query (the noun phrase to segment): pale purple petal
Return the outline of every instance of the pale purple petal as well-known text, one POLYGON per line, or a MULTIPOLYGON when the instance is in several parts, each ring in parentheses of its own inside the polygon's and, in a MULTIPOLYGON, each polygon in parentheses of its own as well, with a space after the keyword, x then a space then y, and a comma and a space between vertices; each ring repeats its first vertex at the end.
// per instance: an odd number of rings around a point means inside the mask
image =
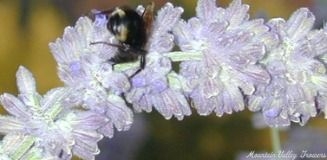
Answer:
POLYGON ((144 93, 140 90, 134 90, 134 92, 130 92, 133 94, 126 95, 129 97, 127 97, 128 101, 133 101, 138 102, 133 104, 133 109, 137 112, 142 112, 142 110, 143 110, 149 113, 150 112, 152 112, 152 104, 151 97, 149 96, 144 95, 144 93), (136 99, 131 99, 131 98, 135 98, 136 99))
POLYGON ((170 119, 173 115, 179 120, 181 120, 185 117, 183 116, 187 116, 191 114, 191 111, 185 98, 181 93, 168 89, 159 94, 153 95, 151 99, 154 106, 158 111, 160 113, 167 119, 170 119))
POLYGON ((107 119, 104 115, 99 114, 95 112, 89 111, 85 112, 78 112, 77 111, 76 116, 70 123, 72 123, 72 126, 77 129, 90 130, 95 130, 103 126, 107 123, 108 120, 107 119))
POLYGON ((20 92, 24 94, 27 93, 32 93, 36 91, 36 87, 35 80, 31 72, 24 67, 22 66, 20 66, 16 74, 17 81, 17 85, 20 92))
POLYGON ((133 86, 139 88, 137 87, 142 87, 146 86, 147 82, 146 84, 146 79, 144 77, 140 76, 136 76, 136 77, 132 79, 132 82, 133 86))
POLYGON ((79 78, 83 78, 81 77, 85 76, 85 72, 84 74, 83 71, 82 64, 78 61, 74 61, 76 62, 72 62, 68 64, 68 70, 70 71, 68 71, 71 75, 72 78, 78 77, 79 78))
POLYGON ((80 130, 76 130, 73 132, 75 139, 75 143, 72 150, 74 154, 75 155, 81 158, 86 159, 94 159, 96 155, 100 153, 100 150, 98 149, 97 142, 102 139, 102 136, 95 132, 85 131, 80 130))
POLYGON ((112 138, 114 134, 114 126, 112 122, 111 123, 109 119, 109 122, 106 122, 108 123, 98 129, 98 132, 104 135, 105 137, 112 138))
MULTIPOLYGON (((58 38, 55 42, 56 43, 50 43, 49 46, 50 49, 53 54, 53 55, 57 62, 62 63, 69 63, 71 61, 76 61, 78 59, 76 54, 69 54, 72 48, 68 45, 70 44, 66 44, 66 41, 63 40, 58 38)), ((64 33, 67 33, 65 34, 72 32, 73 28, 69 27, 67 27, 64 33)))
POLYGON ((171 118, 173 115, 171 108, 170 109, 167 105, 166 107, 163 97, 160 97, 164 95, 159 94, 154 94, 156 95, 151 95, 149 99, 151 99, 151 103, 154 103, 154 108, 156 108, 156 109, 159 113, 165 117, 165 119, 171 119, 171 118))
POLYGON ((183 8, 179 7, 175 7, 170 3, 166 3, 166 4, 163 8, 158 11, 158 14, 155 20, 153 25, 153 29, 146 48, 148 48, 148 52, 155 52, 162 53, 170 51, 173 47, 174 46, 173 39, 174 41, 174 37, 173 35, 169 33, 175 25, 180 19, 181 15, 183 12, 183 8))
POLYGON ((196 9, 196 14, 201 20, 201 21, 210 23, 210 22, 214 21, 218 18, 219 14, 218 9, 216 6, 216 0, 198 0, 198 1, 196 9))
POLYGON ((110 76, 105 77, 103 82, 103 86, 106 88, 110 88, 111 89, 113 93, 119 94, 128 91, 130 88, 130 83, 127 77, 122 73, 111 73, 110 76))
POLYGON ((203 94, 206 97, 204 98, 208 98, 208 99, 215 96, 218 96, 224 88, 224 87, 220 80, 216 78, 214 79, 209 78, 207 79, 202 80, 202 81, 199 85, 199 92, 203 94))
POLYGON ((133 121, 133 114, 131 110, 126 106, 125 102, 121 97, 113 95, 112 95, 110 96, 109 96, 107 101, 106 104, 102 104, 106 106, 102 106, 104 107, 108 107, 106 109, 106 114, 109 119, 110 117, 110 119, 117 129, 119 131, 125 131, 129 129, 133 121))
POLYGON ((203 72, 203 64, 198 64, 198 62, 196 61, 190 61, 187 63, 181 63, 180 68, 180 74, 186 78, 189 79, 199 79, 201 75, 203 72))
POLYGON ((264 116, 267 118, 274 118, 278 117, 281 111, 281 109, 279 108, 274 108, 276 107, 269 109, 265 111, 263 111, 264 116))
POLYGON ((248 13, 247 13, 249 9, 249 5, 246 5, 242 4, 241 0, 233 0, 230 4, 228 8, 227 8, 225 12, 226 16, 223 18, 226 18, 229 22, 231 27, 236 27, 242 23, 243 21, 247 21, 249 18, 249 17, 248 13))
POLYGON ((168 88, 167 80, 165 79, 156 79, 151 82, 152 84, 149 89, 155 92, 159 92, 158 93, 162 92, 168 88))
POLYGON ((112 65, 108 63, 104 62, 106 63, 101 63, 101 64, 97 72, 98 73, 96 76, 97 78, 104 88, 109 89, 111 90, 109 91, 118 95, 130 89, 130 83, 128 78, 125 74, 118 72, 113 72, 112 69, 112 65))
POLYGON ((14 96, 10 94, 4 93, 5 94, 1 95, 0 100, 2 105, 7 112, 14 116, 24 118, 30 117, 30 115, 27 111, 28 109, 19 99, 14 96))
POLYGON ((315 18, 313 14, 306 8, 301 8, 296 11, 295 11, 287 22, 286 25, 286 31, 292 40, 298 40, 304 37, 312 28, 314 24, 315 18))
POLYGON ((222 105, 221 106, 217 106, 215 110, 217 116, 221 116, 225 113, 230 114, 234 111, 234 112, 238 112, 244 110, 244 100, 243 96, 238 88, 235 88, 231 86, 229 86, 225 88, 225 90, 221 93, 220 97, 221 96, 222 105))
MULTIPOLYGON (((78 81, 84 77, 86 77, 82 75, 86 75, 81 71, 83 70, 71 70, 70 65, 68 66, 59 66, 57 71, 61 73, 58 75, 60 79, 66 83, 67 85, 72 86, 77 86, 76 81, 78 81)), ((74 64, 71 65, 81 65, 76 63, 74 64)), ((79 63, 78 61, 77 63, 79 63)), ((75 66, 74 68, 76 68, 75 66)))
POLYGON ((90 11, 95 15, 95 20, 94 22, 95 26, 102 27, 100 28, 105 27, 106 27, 108 22, 108 20, 105 14, 101 14, 100 15, 101 11, 95 10, 90 11))
POLYGON ((2 116, 1 114, 0 119, 0 133, 4 134, 17 133, 24 133, 25 129, 25 124, 19 119, 13 117, 7 116, 2 116))
POLYGON ((237 62, 239 61, 238 65, 239 64, 247 64, 252 63, 252 64, 259 60, 261 60, 264 56, 266 52, 265 47, 265 46, 258 44, 252 44, 250 45, 244 46, 241 51, 241 52, 246 53, 248 54, 239 54, 234 57, 230 57, 236 60, 234 61, 237 62))
POLYGON ((148 51, 151 52, 155 52, 164 53, 169 51, 172 50, 172 49, 174 45, 173 40, 174 42, 174 36, 170 34, 167 33, 167 34, 158 35, 157 37, 153 36, 153 39, 150 44, 152 46, 150 46, 148 51))
POLYGON ((184 11, 183 8, 179 7, 175 7, 170 3, 166 3, 164 7, 159 10, 157 14, 158 14, 155 20, 153 28, 153 34, 157 34, 161 32, 164 33, 172 29, 176 23, 180 20, 181 15, 183 12, 184 11))
POLYGON ((192 103, 193 103, 192 107, 194 107, 197 111, 199 115, 203 115, 204 116, 208 115, 213 111, 215 107, 221 106, 221 101, 219 96, 212 97, 209 99, 206 97, 204 97, 203 93, 201 93, 196 90, 194 90, 190 95, 190 96, 192 99, 192 103))
POLYGON ((239 72, 243 74, 244 75, 240 75, 245 77, 245 81, 255 82, 255 84, 265 83, 265 84, 269 82, 270 80, 270 76, 268 72, 263 68, 259 66, 251 65, 250 65, 245 68, 244 68, 239 72))
POLYGON ((247 106, 248 104, 248 109, 251 111, 256 112, 261 110, 261 106, 262 106, 261 102, 263 101, 263 97, 259 96, 261 95, 256 96, 258 95, 253 95, 248 98, 248 102, 247 106))
MULTIPOLYGON (((199 42, 204 41, 204 40, 208 42, 209 47, 217 47, 219 46, 217 45, 223 41, 220 40, 224 40, 223 36, 228 26, 229 25, 227 21, 224 21, 220 22, 214 22, 210 24, 207 25, 209 26, 202 26, 200 33, 201 34, 206 36, 199 39, 200 40, 199 42)), ((205 48, 205 44, 202 44, 202 47, 205 48)), ((194 37, 197 37, 197 35, 194 35, 194 37)), ((193 42, 193 43, 197 43, 198 42, 193 42)), ((220 46, 218 47, 223 47, 224 46, 220 46)))
POLYGON ((254 20, 245 21, 241 24, 243 29, 245 30, 249 30, 253 31, 256 35, 266 34, 269 29, 269 27, 265 25, 262 24, 266 23, 264 21, 264 19, 252 19, 254 20))
POLYGON ((309 53, 312 53, 309 55, 315 56, 319 56, 324 54, 327 53, 327 32, 322 31, 324 30, 321 30, 317 31, 311 31, 308 36, 309 44, 308 44, 310 51, 309 53))
MULTIPOLYGON (((190 45, 189 44, 191 40, 192 42, 193 36, 192 38, 192 33, 190 29, 187 25, 187 24, 184 20, 180 20, 173 29, 173 33, 176 35, 180 35, 179 36, 175 36, 175 40, 177 44, 181 47, 181 50, 184 50, 184 46, 190 45)), ((186 47, 185 49, 187 49, 186 47)))
POLYGON ((55 105, 61 105, 61 102, 70 95, 71 91, 69 88, 65 88, 61 87, 63 88, 56 88, 49 91, 44 95, 42 101, 41 99, 40 104, 43 110, 46 112, 49 110, 51 111, 52 107, 55 105))

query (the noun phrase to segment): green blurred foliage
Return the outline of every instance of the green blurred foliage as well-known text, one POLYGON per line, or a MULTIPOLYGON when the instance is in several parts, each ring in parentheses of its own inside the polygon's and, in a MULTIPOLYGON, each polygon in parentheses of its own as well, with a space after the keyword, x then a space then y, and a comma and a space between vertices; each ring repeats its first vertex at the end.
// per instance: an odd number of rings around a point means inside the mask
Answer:
POLYGON ((267 130, 254 130, 251 124, 249 112, 243 112, 230 115, 226 115, 218 119, 214 114, 206 117, 202 117, 195 114, 190 117, 186 117, 183 121, 172 120, 168 121, 164 120, 161 116, 156 113, 147 116, 148 119, 151 119, 150 124, 150 132, 148 141, 145 145, 143 150, 139 154, 138 159, 147 160, 165 160, 170 159, 197 160, 204 159, 208 160, 223 159, 233 159, 237 153, 243 150, 270 150, 270 142, 266 140, 267 138, 267 130))
MULTIPOLYGON (((92 8, 105 9, 116 5, 127 4, 134 6, 138 4, 145 4, 150 1, 142 1, 126 0, 122 1, 84 0, 83 1, 63 0, 44 1, 38 0, 25 0, 26 2, 15 0, 0 0, 0 93, 8 92, 16 95, 15 73, 19 65, 23 65, 30 69, 36 78, 39 92, 43 93, 52 88, 63 85, 62 84, 56 74, 56 65, 48 47, 48 43, 55 41, 56 37, 61 37, 64 31, 65 26, 73 25, 79 16, 88 14, 92 8)), ((212 159, 233 159, 240 151, 271 151, 270 140, 268 129, 257 130, 252 127, 251 120, 251 113, 247 111, 219 117, 213 115, 205 117, 198 116, 194 111, 192 116, 186 117, 183 121, 171 120, 166 120, 155 111, 150 114, 143 113, 148 121, 150 134, 145 144, 138 154, 137 159, 148 160, 152 160, 181 159, 185 160, 212 159)), ((252 17, 263 15, 268 18, 275 17, 280 17, 287 18, 296 9, 304 6, 309 7, 313 4, 313 0, 275 0, 268 3, 267 1, 255 1, 245 0, 243 1, 251 6, 250 11, 252 17)), ((190 17, 194 15, 194 9, 196 5, 196 0, 177 0, 171 2, 184 8, 185 12, 184 17, 190 17)), ((326 127, 325 121, 319 120, 312 120, 309 125, 320 127, 326 127)), ((155 0, 156 8, 158 8, 168 1, 161 0, 155 0)), ((227 6, 230 0, 221 0, 218 5, 227 6)), ((283 138, 288 138, 284 134, 283 138)))

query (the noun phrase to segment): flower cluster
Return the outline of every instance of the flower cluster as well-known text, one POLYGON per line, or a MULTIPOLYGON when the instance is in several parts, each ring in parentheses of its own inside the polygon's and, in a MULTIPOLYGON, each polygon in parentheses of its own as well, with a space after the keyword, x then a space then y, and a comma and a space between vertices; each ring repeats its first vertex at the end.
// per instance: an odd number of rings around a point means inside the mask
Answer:
POLYGON ((55 43, 50 43, 50 48, 58 64, 59 77, 66 85, 74 90, 70 96, 68 102, 77 106, 97 113, 100 115, 105 115, 109 120, 106 125, 100 128, 99 131, 107 137, 112 137, 114 129, 113 128, 114 124, 119 131, 124 130, 128 130, 132 122, 133 116, 132 111, 128 108, 120 94, 130 89, 130 84, 126 75, 122 73, 113 71, 111 64, 107 63, 107 60, 114 55, 117 49, 106 45, 90 45, 91 42, 100 41, 106 39, 114 41, 113 36, 102 26, 105 24, 97 21, 93 22, 87 17, 81 17, 78 21, 75 27, 68 27, 66 28, 62 39, 57 39, 55 43))
POLYGON ((312 30, 315 18, 313 14, 306 8, 302 8, 295 11, 288 21, 279 18, 270 20, 267 24, 270 28, 270 32, 277 34, 279 39, 279 43, 267 53, 267 57, 262 62, 271 76, 271 82, 267 85, 259 85, 254 95, 249 98, 249 109, 253 111, 262 110, 264 118, 269 125, 274 126, 289 126, 291 121, 304 125, 310 117, 315 117, 319 110, 325 111, 324 96, 327 90, 327 83, 326 69, 324 64, 319 57, 326 53, 327 49, 327 41, 326 32, 319 30, 312 30))
POLYGON ((185 93, 192 99, 193 105, 197 110, 200 115, 207 115, 214 111, 218 117, 226 113, 230 114, 234 111, 239 111, 243 110, 245 106, 243 95, 251 95, 255 90, 255 86, 259 84, 267 84, 269 81, 269 75, 263 67, 257 62, 264 57, 266 50, 265 45, 271 45, 267 42, 273 41, 267 38, 273 38, 267 26, 263 24, 263 20, 255 20, 249 21, 249 16, 247 13, 249 6, 241 4, 241 1, 233 1, 227 9, 217 8, 214 0, 199 0, 196 10, 197 16, 192 18, 186 22, 182 20, 178 23, 174 29, 178 46, 185 52, 198 52, 202 56, 201 60, 182 61, 180 73, 187 81, 187 85, 192 89, 185 93))
MULTIPOLYGON (((17 72, 17 85, 20 92, 18 96, 6 93, 1 95, 0 102, 10 115, 0 115, 0 133, 5 135, 0 145, 0 159, 70 159, 73 155, 92 160, 99 151, 96 143, 105 136, 112 137, 115 129, 122 131, 128 130, 133 122, 133 110, 151 112, 153 107, 167 119, 175 117, 179 120, 190 115, 192 106, 198 114, 206 116, 213 112, 218 116, 244 110, 246 106, 250 111, 261 112, 267 124, 274 127, 287 126, 292 122, 304 125, 311 117, 315 117, 320 112, 327 112, 327 78, 326 74, 327 56, 327 27, 319 30, 313 29, 315 17, 307 8, 300 8, 287 21, 280 18, 272 19, 266 23, 263 19, 250 19, 248 14, 249 6, 241 3, 241 0, 233 0, 227 8, 217 7, 215 0, 198 0, 195 17, 185 20, 181 18, 184 9, 167 3, 157 13, 152 24, 147 43, 143 49, 147 51, 145 68, 135 75, 131 76, 139 69, 138 62, 131 62, 114 65, 111 60, 119 51, 117 46, 122 45, 107 28, 108 16, 94 10, 95 20, 85 17, 79 18, 74 27, 67 27, 62 37, 48 45, 58 65, 58 74, 65 87, 54 88, 43 96, 38 93, 33 75, 25 67, 20 67, 17 72), (180 51, 172 51, 175 46, 180 51)), ((136 10, 141 14, 146 9, 140 5, 136 10)))
MULTIPOLYGON (((43 96, 36 91, 35 81, 32 74, 25 67, 20 67, 17 72, 17 85, 20 93, 17 97, 11 94, 6 93, 0 96, 1 103, 6 110, 11 115, 0 115, 0 133, 4 134, 8 137, 3 145, 11 147, 9 150, 4 152, 10 157, 19 156, 29 156, 29 153, 24 153, 25 151, 34 152, 34 150, 38 150, 41 157, 53 157, 56 155, 60 155, 63 157, 70 157, 74 154, 86 159, 90 159, 99 152, 97 145, 97 143, 103 136, 95 130, 102 126, 109 121, 103 116, 99 116, 90 111, 85 111, 74 109, 68 109, 65 100, 72 91, 70 88, 56 88, 51 90, 43 96), (16 155, 18 154, 25 154, 23 155, 16 155)), ((9 149, 3 146, 1 146, 5 150, 9 149)), ((31 156, 36 156, 32 154, 31 156)))

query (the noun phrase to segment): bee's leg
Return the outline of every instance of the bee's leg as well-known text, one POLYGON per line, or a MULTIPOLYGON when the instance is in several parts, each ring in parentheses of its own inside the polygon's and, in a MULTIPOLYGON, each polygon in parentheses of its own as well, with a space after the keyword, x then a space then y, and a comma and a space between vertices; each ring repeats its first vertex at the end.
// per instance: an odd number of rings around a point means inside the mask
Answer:
POLYGON ((146 60, 146 56, 145 55, 141 55, 140 64, 140 68, 143 69, 145 68, 146 60))
POLYGON ((121 50, 126 50, 126 47, 128 46, 124 46, 120 44, 115 44, 103 41, 99 41, 97 42, 91 42, 90 45, 103 44, 108 45, 114 47, 116 47, 121 50))
POLYGON ((106 42, 101 41, 99 42, 91 42, 90 45, 101 44, 109 45, 110 46, 117 47, 119 51, 120 52, 113 57, 108 60, 111 62, 112 62, 112 66, 114 69, 114 65, 118 63, 125 62, 133 61, 133 60, 137 59, 138 56, 140 56, 140 68, 128 78, 132 78, 141 71, 145 68, 146 62, 146 53, 148 53, 144 50, 139 48, 131 47, 130 45, 124 44, 114 44, 106 42))
POLYGON ((126 62, 136 60, 140 55, 140 65, 139 69, 137 69, 135 73, 134 73, 128 78, 130 79, 132 78, 141 71, 145 68, 146 62, 146 53, 148 53, 144 50, 139 48, 132 47, 128 45, 124 44, 123 43, 121 48, 120 49, 119 47, 120 53, 117 58, 123 59, 126 62))
POLYGON ((146 60, 146 59, 145 55, 141 55, 140 59, 141 57, 140 62, 140 68, 128 78, 132 79, 130 78, 132 78, 145 68, 146 60))
POLYGON ((102 44, 118 48, 119 52, 120 53, 114 54, 116 55, 112 57, 107 61, 113 62, 113 66, 114 65, 117 63, 125 62, 132 58, 133 57, 129 58, 130 54, 129 52, 130 48, 128 45, 119 44, 115 44, 103 41, 99 41, 97 42, 91 42, 90 45, 102 44))

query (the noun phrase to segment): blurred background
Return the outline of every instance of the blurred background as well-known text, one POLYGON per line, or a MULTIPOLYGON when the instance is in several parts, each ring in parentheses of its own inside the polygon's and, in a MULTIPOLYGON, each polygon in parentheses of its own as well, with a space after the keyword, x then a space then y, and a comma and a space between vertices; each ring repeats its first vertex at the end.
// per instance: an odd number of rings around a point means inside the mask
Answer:
MULTIPOLYGON (((220 118, 213 115, 205 117, 201 117, 195 114, 180 121, 174 119, 167 121, 155 111, 150 114, 143 113, 135 115, 135 122, 131 130, 127 132, 116 132, 113 139, 104 139, 100 144, 101 154, 97 156, 96 160, 181 160, 195 160, 242 159, 249 151, 264 152, 272 152, 269 129, 254 127, 260 125, 252 123, 256 116, 248 111, 226 115, 220 118)), ((37 81, 38 91, 43 94, 50 89, 62 85, 56 74, 56 64, 48 48, 48 43, 62 36, 65 27, 73 25, 80 16, 87 15, 91 9, 107 9, 119 5, 126 5, 135 6, 149 3, 149 1, 127 0, 0 0, 0 94, 5 92, 16 94, 15 73, 19 65, 23 65, 32 71, 37 81)), ((243 3, 249 4, 252 19, 258 17, 269 19, 275 17, 281 17, 287 19, 298 7, 308 7, 316 16, 316 27, 320 28, 327 18, 327 1, 321 0, 288 0, 260 1, 243 0, 243 3)), ((296 125, 281 131, 282 143, 285 149, 301 152, 303 150, 314 151, 320 153, 324 151, 327 155, 327 125, 321 114, 320 117, 313 119, 303 128, 296 125)), ((184 19, 193 16, 197 0, 176 0, 170 2, 185 8, 184 19)), ((217 3, 221 6, 227 6, 231 0, 218 0, 217 3)), ((158 8, 168 1, 160 0, 154 0, 158 8)), ((4 113, 1 107, 0 111, 4 113)))

